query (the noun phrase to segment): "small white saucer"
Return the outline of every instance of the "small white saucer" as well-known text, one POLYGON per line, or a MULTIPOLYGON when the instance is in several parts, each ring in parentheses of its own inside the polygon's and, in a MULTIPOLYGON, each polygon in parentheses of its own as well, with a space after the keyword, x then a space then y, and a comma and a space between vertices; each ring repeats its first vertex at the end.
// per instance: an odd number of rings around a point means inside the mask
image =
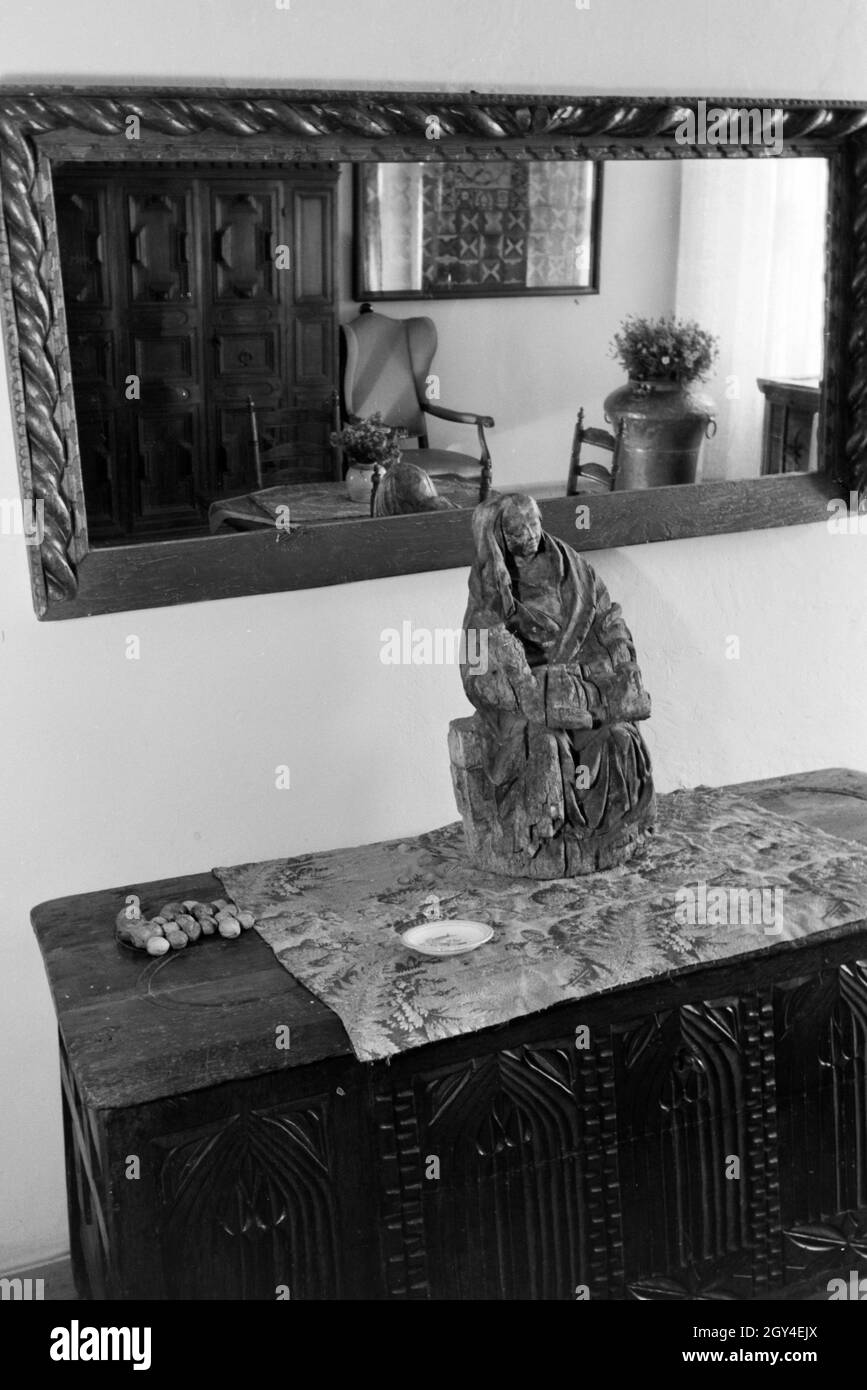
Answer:
POLYGON ((488 924, 460 919, 446 919, 422 923, 409 928, 401 933, 401 939, 407 947, 423 954, 437 956, 448 956, 473 950, 490 940, 493 935, 493 928, 488 924))

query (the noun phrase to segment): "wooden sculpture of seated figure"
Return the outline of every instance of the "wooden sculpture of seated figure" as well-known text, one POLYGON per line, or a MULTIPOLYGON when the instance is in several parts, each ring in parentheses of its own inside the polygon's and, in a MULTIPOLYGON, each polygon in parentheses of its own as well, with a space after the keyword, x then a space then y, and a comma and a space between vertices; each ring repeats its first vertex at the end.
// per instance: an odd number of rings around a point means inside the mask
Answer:
POLYGON ((451 722, 449 740, 453 781, 470 857, 483 869, 520 876, 555 879, 622 864, 634 851, 655 819, 655 804, 649 755, 636 723, 650 715, 650 699, 643 686, 630 631, 592 567, 567 545, 543 531, 538 506, 530 496, 508 494, 477 506, 472 519, 476 552, 470 579, 461 655, 462 684, 477 714, 451 722))

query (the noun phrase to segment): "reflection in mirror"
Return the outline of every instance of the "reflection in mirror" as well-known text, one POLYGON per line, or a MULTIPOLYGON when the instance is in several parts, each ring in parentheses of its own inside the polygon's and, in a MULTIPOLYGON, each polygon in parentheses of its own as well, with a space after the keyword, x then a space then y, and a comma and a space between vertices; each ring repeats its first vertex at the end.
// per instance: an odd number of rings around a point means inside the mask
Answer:
POLYGON ((701 479, 737 478, 817 468, 816 430, 823 362, 827 161, 817 159, 680 163, 680 185, 674 311, 695 319, 719 337, 719 359, 705 386, 717 405, 717 433, 704 448, 701 479))
MULTIPOLYGON (((346 418, 339 329, 359 317, 352 276, 360 245, 350 165, 66 165, 53 170, 64 289, 90 543, 97 546, 368 517, 368 497, 351 496, 344 476, 350 462, 330 441, 346 418)), ((436 357, 417 387, 433 410, 425 415, 436 492, 460 506, 474 506, 479 488, 456 461, 472 452, 475 425, 448 419, 449 411, 497 423, 488 432, 493 488, 565 496, 578 409, 586 435, 577 472, 579 491, 640 486, 642 474, 592 446, 592 431, 619 432, 619 419, 606 420, 605 401, 626 382, 626 372, 612 355, 611 342, 627 317, 692 319, 717 340, 718 356, 701 388, 717 431, 703 430, 696 482, 817 469, 817 416, 822 373, 827 162, 813 158, 731 159, 611 161, 605 169, 604 207, 592 245, 593 216, 571 227, 579 274, 571 288, 538 285, 522 261, 523 291, 490 294, 490 279, 526 251, 505 207, 478 205, 465 220, 449 276, 488 275, 487 292, 450 296, 441 276, 430 304, 421 305, 416 289, 375 309, 389 319, 430 318, 435 329, 436 357), (448 453, 455 454, 455 484, 449 481, 448 453)), ((555 240, 564 213, 550 199, 532 225, 537 266, 543 222, 555 240)), ((416 438, 404 437, 403 454, 425 466, 416 438)), ((399 224, 392 208, 387 227, 392 242, 399 224)), ((689 481, 650 473, 643 482, 689 481)), ((449 213, 439 197, 445 236, 449 213)))
POLYGON ((357 166, 356 291, 358 299, 592 293, 596 288, 600 166, 588 161, 516 161, 495 160, 447 163, 374 163, 357 166))

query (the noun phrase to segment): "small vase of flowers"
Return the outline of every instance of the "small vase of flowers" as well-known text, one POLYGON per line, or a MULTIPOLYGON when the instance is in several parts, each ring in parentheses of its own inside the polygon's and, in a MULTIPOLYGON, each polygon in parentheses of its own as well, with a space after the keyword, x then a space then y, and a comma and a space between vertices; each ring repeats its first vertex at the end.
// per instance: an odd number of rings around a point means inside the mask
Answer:
POLYGON ((369 502, 371 493, 374 467, 378 464, 385 469, 401 459, 398 432, 384 423, 380 411, 371 416, 350 422, 338 432, 333 432, 330 437, 332 445, 343 450, 348 466, 345 475, 348 496, 354 501, 369 502))
POLYGON ((633 315, 624 320, 611 345, 611 353, 627 371, 629 382, 608 395, 604 403, 605 415, 617 428, 623 420, 617 487, 640 488, 694 482, 698 474, 702 442, 715 431, 716 404, 697 384, 711 374, 718 355, 718 339, 694 321, 665 316, 654 319, 633 315))

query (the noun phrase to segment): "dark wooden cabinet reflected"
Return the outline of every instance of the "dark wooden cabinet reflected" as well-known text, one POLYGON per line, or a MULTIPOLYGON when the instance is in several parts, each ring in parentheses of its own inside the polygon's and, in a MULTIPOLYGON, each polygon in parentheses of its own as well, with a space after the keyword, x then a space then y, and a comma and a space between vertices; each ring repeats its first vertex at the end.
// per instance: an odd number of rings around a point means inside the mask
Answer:
MULTIPOLYGON (((222 170, 196 165, 173 171, 133 166, 90 166, 87 171, 60 169, 54 182, 76 414, 91 543, 208 534, 207 511, 214 500, 256 487, 247 397, 261 407, 322 405, 336 377, 336 317, 333 268, 335 168, 222 170)), ((317 427, 308 431, 293 470, 295 482, 314 482, 333 477, 329 414, 324 409, 317 427)))
POLYGON ((762 475, 774 475, 791 472, 805 471, 815 466, 815 439, 816 417, 820 408, 821 382, 814 378, 790 379, 776 379, 758 378, 757 384, 765 399, 762 447, 762 475))

